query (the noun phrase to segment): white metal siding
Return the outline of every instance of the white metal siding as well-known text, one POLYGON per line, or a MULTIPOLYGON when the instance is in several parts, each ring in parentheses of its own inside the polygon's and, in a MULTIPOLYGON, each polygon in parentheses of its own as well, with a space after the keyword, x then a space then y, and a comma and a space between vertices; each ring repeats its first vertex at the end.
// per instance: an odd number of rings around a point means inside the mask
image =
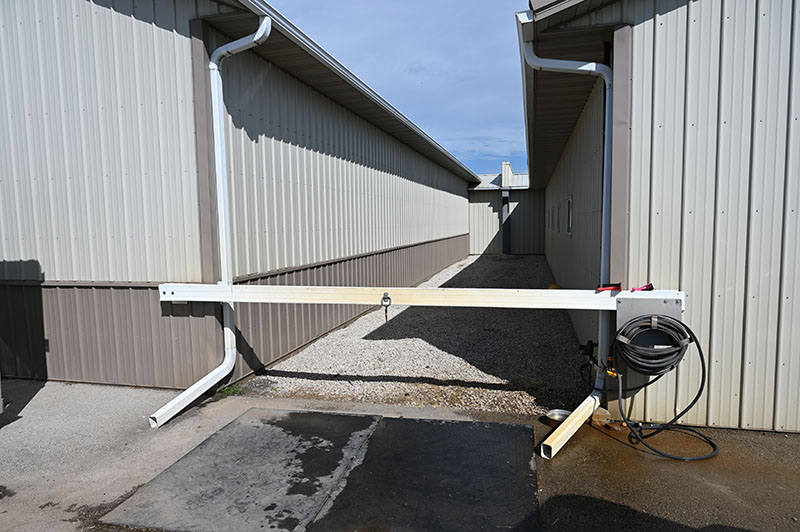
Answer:
POLYGON ((777 430, 800 430, 800 345, 800 157, 800 2, 795 1, 793 9, 794 26, 792 40, 794 44, 792 55, 788 120, 786 181, 781 272, 777 349, 777 361, 774 422, 773 428, 777 430))
MULTIPOLYGON (((720 32, 721 0, 711 0, 689 5, 687 47, 699 50, 687 57, 686 73, 685 132, 686 136, 683 174, 696 177, 683 180, 683 196, 682 223, 684 232, 695 237, 683 239, 680 255, 680 272, 694 272, 681 278, 681 286, 690 295, 684 319, 692 325, 705 351, 709 352, 711 337, 710 327, 712 296, 714 233, 706 229, 714 226, 714 211, 715 179, 708 178, 715 175, 715 159, 706 155, 716 152, 717 144, 716 130, 718 119, 717 93, 703 87, 719 87, 719 69, 714 67, 720 56, 720 32)), ((700 383, 701 369, 698 357, 691 356, 678 368, 677 383, 677 405, 686 405, 692 400, 700 383)), ((705 424, 708 394, 706 392, 685 419, 688 423, 705 424)))
POLYGON ((717 137, 716 180, 727 186, 717 187, 715 201, 715 228, 712 291, 713 316, 710 339, 710 357, 707 423, 711 425, 738 426, 740 402, 742 327, 745 306, 744 287, 746 267, 746 238, 748 223, 748 201, 750 181, 751 133, 750 123, 752 115, 755 24, 750 22, 756 17, 755 2, 727 2, 724 7, 721 35, 720 66, 719 116, 715 133, 717 137))
POLYGON ((470 191, 469 197, 470 254, 499 254, 503 253, 502 244, 502 202, 501 191, 497 190, 490 191, 470 191))
MULTIPOLYGON (((203 0, 154 1, 10 0, 0 3, 0 118, 0 261, 39 261, 46 280, 158 281, 200 281, 192 81, 188 20, 202 14, 218 13, 217 4, 203 0)), ((28 278, 29 272, 0 265, 0 279, 28 278)))
MULTIPOLYGON (((556 282, 564 288, 575 289, 596 288, 599 282, 600 248, 600 226, 602 195, 604 94, 603 83, 596 82, 561 158, 547 187, 545 197, 545 253, 556 282), (567 201, 571 196, 573 203, 573 232, 571 236, 567 234, 566 225, 567 201)), ((597 313, 572 311, 570 315, 580 340, 596 339, 597 325, 597 313)))
MULTIPOLYGON (((720 0, 626 0, 573 20, 570 25, 629 22, 633 31, 632 100, 632 157, 629 280, 634 285, 652 281, 660 288, 676 286, 688 293, 686 321, 701 337, 709 359, 708 393, 684 421, 715 426, 800 431, 800 393, 796 384, 800 378, 800 319, 798 267, 800 182, 800 141, 798 119, 800 112, 799 0, 724 1, 720 0)), ((637 403, 637 415, 650 420, 665 420, 693 397, 701 370, 692 353, 672 378, 647 391, 637 403)))
POLYGON ((530 183, 529 175, 526 173, 514 173, 512 172, 509 177, 507 183, 503 183, 503 187, 529 187, 530 183))
POLYGON ((325 261, 465 234, 469 232, 467 188, 466 182, 253 53, 241 53, 222 64, 228 117, 229 161, 233 231, 234 275, 246 275, 325 261))

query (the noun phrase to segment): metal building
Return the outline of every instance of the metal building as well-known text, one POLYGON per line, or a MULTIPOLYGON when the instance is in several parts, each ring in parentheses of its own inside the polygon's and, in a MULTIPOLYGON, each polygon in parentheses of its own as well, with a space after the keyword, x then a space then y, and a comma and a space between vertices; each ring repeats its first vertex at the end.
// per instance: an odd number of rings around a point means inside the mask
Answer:
POLYGON ((503 162, 500 174, 479 174, 481 183, 469 190, 470 254, 544 254, 544 227, 542 215, 544 200, 544 190, 531 188, 527 173, 514 173, 509 162, 503 162))
MULTIPOLYGON (((711 426, 800 431, 800 269, 797 265, 800 231, 800 0, 531 0, 529 11, 517 15, 520 44, 532 42, 539 57, 603 62, 614 68, 613 115, 611 278, 627 287, 653 282, 657 288, 677 288, 687 293, 686 321, 698 334, 709 357, 708 387, 701 401, 684 422, 711 426)), ((603 85, 590 76, 535 71, 522 61, 531 184, 546 188, 545 224, 546 255, 558 282, 567 287, 595 287, 598 279, 603 119, 603 85)), ((691 399, 699 383, 699 363, 691 356, 675 371, 639 396, 637 416, 647 420, 666 421, 691 399)), ((577 317, 574 324, 584 340, 597 329, 590 319, 577 317)))
MULTIPOLYGON (((254 31, 258 23, 253 0, 49 0, 11 0, 0 4, 0 60, 2 64, 0 144, 0 367, 1 375, 178 388, 188 386, 218 364, 223 343, 219 305, 160 306, 156 286, 164 282, 218 282, 216 206, 210 106, 209 49, 254 31)), ((264 44, 228 59, 223 67, 235 283, 355 285, 413 285, 469 253, 468 185, 480 179, 277 12, 258 0, 259 7, 269 11, 273 30, 264 44)), ((299 305, 237 305, 239 359, 233 376, 239 377, 283 356, 367 309, 360 307, 299 305)))

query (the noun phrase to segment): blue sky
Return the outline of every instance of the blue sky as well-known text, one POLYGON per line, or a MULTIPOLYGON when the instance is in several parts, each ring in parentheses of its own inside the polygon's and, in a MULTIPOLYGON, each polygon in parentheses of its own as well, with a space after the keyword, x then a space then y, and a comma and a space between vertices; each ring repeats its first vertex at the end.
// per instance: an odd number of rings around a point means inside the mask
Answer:
POLYGON ((521 75, 514 14, 527 8, 527 0, 402 0, 328 0, 269 0, 272 5, 361 79, 476 173, 499 173, 502 160, 511 161, 513 170, 525 172, 527 168, 524 140, 521 75))

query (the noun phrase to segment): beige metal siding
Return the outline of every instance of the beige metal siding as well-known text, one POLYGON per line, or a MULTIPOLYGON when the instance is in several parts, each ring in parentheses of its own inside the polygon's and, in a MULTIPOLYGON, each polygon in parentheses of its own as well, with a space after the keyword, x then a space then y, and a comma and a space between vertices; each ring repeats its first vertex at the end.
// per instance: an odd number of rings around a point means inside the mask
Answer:
MULTIPOLYGON (((784 202, 786 174, 789 103, 792 15, 792 0, 761 2, 756 12, 755 75, 755 92, 753 102, 751 179, 749 217, 746 293, 747 300, 744 327, 744 350, 740 423, 744 428, 773 428, 774 419, 775 379, 780 370, 776 366, 779 308, 782 297, 781 276, 781 246, 783 238, 784 202)), ((798 266, 790 265, 796 272, 798 266)))
MULTIPOLYGON (((800 43, 798 26, 800 3, 796 0, 729 1, 715 0, 645 1, 625 0, 571 21, 571 25, 631 23, 633 33, 630 228, 630 283, 636 285, 651 281, 658 287, 677 287, 688 292, 686 321, 700 335, 709 358, 707 394, 685 421, 716 426, 800 431, 798 379, 800 375, 800 344, 797 331, 798 272, 796 252, 800 237, 798 222, 798 131, 800 43)), ((637 415, 649 420, 667 420, 693 396, 701 371, 692 354, 679 366, 678 372, 647 391, 637 402, 637 415)))
POLYGON ((228 126, 234 265, 235 275, 248 275, 462 235, 469 233, 467 183, 392 137, 251 52, 227 59, 223 67, 228 126))
MULTIPOLYGON (((564 288, 575 289, 596 288, 599 282, 600 248, 600 217, 602 193, 604 90, 601 82, 597 82, 594 87, 562 156, 547 187, 545 195, 545 253, 556 282, 564 288), (574 218, 572 235, 567 234, 567 200, 572 197, 574 218)), ((571 311, 570 315, 581 343, 591 338, 596 340, 597 322, 596 313, 571 311)))
MULTIPOLYGON (((703 88, 719 86, 720 69, 714 67, 720 56, 720 21, 722 0, 709 0, 690 6, 686 46, 695 48, 699 51, 686 57, 686 75, 684 176, 715 176, 715 159, 707 157, 706 153, 715 153, 718 141, 716 131, 719 115, 716 93, 703 88)), ((715 179, 683 179, 683 207, 681 211, 683 231, 696 237, 683 239, 680 255, 680 271, 696 273, 682 278, 682 288, 690 295, 684 319, 691 324, 700 339, 703 348, 707 353, 711 344, 711 323, 714 232, 706 229, 714 226, 714 202, 708 199, 714 197, 715 179)), ((700 383, 701 371, 699 360, 696 356, 691 356, 678 368, 676 404, 685 406, 693 399, 700 383)), ((704 394, 696 406, 685 418, 688 423, 705 424, 708 394, 704 394)))
POLYGON ((800 345, 800 166, 800 2, 795 0, 793 14, 794 25, 792 39, 793 43, 789 100, 786 179, 783 234, 777 349, 777 362, 774 422, 773 428, 777 430, 800 430, 800 345))
POLYGON ((470 191, 469 196, 469 222, 470 254, 499 254, 503 253, 501 224, 502 214, 502 203, 501 190, 491 191, 470 191))
POLYGON ((503 187, 528 187, 530 184, 529 175, 526 173, 512 173, 508 177, 507 181, 502 184, 503 187))
POLYGON ((513 190, 509 192, 509 218, 506 223, 510 223, 510 254, 544 254, 544 212, 545 194, 544 190, 529 190, 513 190))
POLYGON ((716 128, 718 136, 716 181, 726 185, 717 188, 715 200, 715 232, 712 292, 713 317, 710 340, 711 357, 709 372, 708 414, 707 423, 711 425, 738 426, 739 421, 743 326, 742 325, 746 302, 744 294, 750 177, 752 104, 753 100, 753 74, 755 43, 755 24, 750 22, 756 17, 755 3, 743 2, 724 5, 721 41, 727 44, 720 49, 720 74, 719 117, 716 128))
MULTIPOLYGON (((159 281, 200 281, 193 103, 189 20, 199 15, 217 13, 217 4, 204 0, 155 1, 11 0, 0 3, 0 117, 0 162, 5 172, 0 177, 0 259, 16 262, 34 259, 41 264, 46 280, 159 281)), ((0 279, 24 279, 28 272, 0 269, 0 279)))

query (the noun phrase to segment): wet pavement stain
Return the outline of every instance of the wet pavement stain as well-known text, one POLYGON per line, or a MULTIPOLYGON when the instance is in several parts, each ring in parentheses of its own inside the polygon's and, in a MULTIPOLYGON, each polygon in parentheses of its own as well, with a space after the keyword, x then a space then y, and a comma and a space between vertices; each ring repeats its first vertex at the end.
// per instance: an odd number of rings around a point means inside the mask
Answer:
POLYGON ((520 532, 539 530, 536 472, 532 461, 534 454, 534 435, 531 426, 476 422, 383 418, 373 433, 361 464, 354 468, 341 492, 308 528, 308 532, 365 530, 452 531, 515 530, 520 532))
POLYGON ((484 530, 490 526, 531 531, 530 518, 536 514, 536 479, 530 464, 533 451, 533 432, 530 426, 483 423, 388 419, 377 416, 252 409, 218 431, 151 481, 102 520, 105 525, 168 530, 218 531, 283 530, 367 531, 392 530, 409 515, 419 516, 402 530, 484 530), (371 513, 366 520, 341 511, 343 501, 347 510, 362 508, 371 513), (507 481, 512 471, 521 471, 520 483, 507 481), (401 477, 398 484, 390 478, 394 471, 401 477), (398 455, 385 455, 386 450, 394 448, 398 455), (390 500, 399 501, 399 506, 386 506, 390 500), (481 507, 479 518, 472 518, 477 507, 481 507), (381 445, 373 452, 375 436, 381 445), (363 482, 374 475, 377 483, 363 482), (443 515, 434 513, 444 507, 443 515))
POLYGON ((12 497, 17 493, 4 485, 0 485, 0 499, 3 499, 7 497, 12 497))
POLYGON ((110 513, 103 522, 134 527, 206 531, 229 530, 299 530, 314 516, 349 469, 353 458, 379 420, 380 416, 348 415, 254 409, 247 412, 220 430, 155 478, 129 501, 110 513))
POLYGON ((348 425, 342 430, 332 431, 326 434, 330 440, 314 435, 315 425, 319 423, 319 417, 293 413, 282 419, 273 422, 274 426, 299 439, 301 443, 296 449, 295 456, 300 466, 300 470, 292 475, 290 481, 292 485, 286 494, 291 495, 297 494, 311 496, 318 492, 322 486, 321 479, 332 475, 341 465, 344 455, 344 450, 352 434, 368 429, 374 422, 372 418, 351 416, 353 419, 337 420, 337 423, 348 425))

